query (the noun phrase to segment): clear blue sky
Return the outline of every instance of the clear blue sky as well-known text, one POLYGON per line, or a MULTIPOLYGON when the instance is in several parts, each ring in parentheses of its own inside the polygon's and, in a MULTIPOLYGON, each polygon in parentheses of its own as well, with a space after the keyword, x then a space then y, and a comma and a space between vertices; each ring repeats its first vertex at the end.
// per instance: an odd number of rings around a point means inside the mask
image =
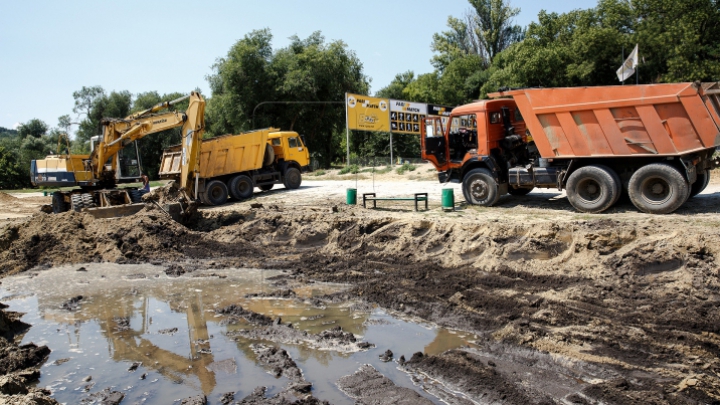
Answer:
MULTIPOLYGON (((235 42, 254 29, 270 28, 274 36, 273 48, 285 47, 293 35, 305 38, 315 31, 320 30, 327 40, 343 40, 364 64, 364 73, 372 79, 372 93, 386 86, 397 73, 411 70, 418 74, 432 72, 430 46, 433 33, 445 30, 448 16, 461 17, 469 7, 467 0, 371 0, 361 1, 325 0, 283 1, 279 0, 173 1, 112 1, 0 0, 0 126, 11 128, 32 118, 40 118, 53 128, 59 116, 69 113, 75 120, 73 93, 83 86, 101 85, 107 92, 127 90, 134 94, 155 90, 161 94, 177 91, 187 93, 198 86, 206 94, 210 93, 205 77, 212 72, 211 66, 217 58, 223 57, 235 42)), ((560 13, 574 9, 595 7, 597 0, 559 1, 511 0, 512 6, 522 9, 515 22, 524 26, 535 20, 540 9, 560 13)))

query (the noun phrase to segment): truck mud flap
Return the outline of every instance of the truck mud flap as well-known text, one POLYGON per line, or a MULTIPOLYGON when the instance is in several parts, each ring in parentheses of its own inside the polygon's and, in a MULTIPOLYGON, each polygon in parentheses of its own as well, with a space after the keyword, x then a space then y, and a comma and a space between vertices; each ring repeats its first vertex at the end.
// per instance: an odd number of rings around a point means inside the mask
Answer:
POLYGON ((92 208, 86 208, 81 211, 88 213, 99 219, 104 218, 110 218, 123 217, 133 215, 139 212, 146 207, 144 203, 138 203, 136 204, 130 204, 106 207, 92 208))

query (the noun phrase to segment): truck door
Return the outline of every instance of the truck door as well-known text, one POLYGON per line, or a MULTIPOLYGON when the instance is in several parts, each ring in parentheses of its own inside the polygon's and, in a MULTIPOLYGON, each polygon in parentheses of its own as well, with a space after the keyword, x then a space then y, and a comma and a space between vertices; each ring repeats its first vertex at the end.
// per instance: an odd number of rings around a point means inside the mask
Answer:
POLYGON ((305 157, 306 153, 303 143, 298 135, 291 135, 286 138, 288 143, 287 156, 284 158, 288 161, 294 161, 304 165, 302 162, 306 161, 305 157))
POLYGON ((445 170, 443 167, 447 165, 448 147, 447 139, 441 117, 429 117, 425 119, 421 129, 421 154, 422 158, 433 163, 438 170, 445 170))

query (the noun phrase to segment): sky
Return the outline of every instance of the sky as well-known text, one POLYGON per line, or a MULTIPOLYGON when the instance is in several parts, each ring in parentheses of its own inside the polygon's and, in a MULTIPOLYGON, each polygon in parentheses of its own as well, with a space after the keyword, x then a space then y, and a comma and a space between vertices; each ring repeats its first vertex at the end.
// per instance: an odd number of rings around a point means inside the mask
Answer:
MULTIPOLYGON (((334 1, 306 0, 146 1, 129 0, 115 1, 80 0, 68 1, 44 0, 0 0, 0 127, 12 128, 33 118, 38 118, 55 128, 61 115, 69 114, 75 122, 83 118, 72 112, 74 100, 71 94, 85 86, 102 86, 106 92, 127 90, 134 94, 150 91, 161 93, 189 92, 196 88, 211 96, 206 76, 213 73, 212 66, 217 59, 225 56, 232 45, 254 29, 270 28, 275 49, 287 46, 291 35, 306 38, 315 31, 321 31, 327 41, 343 40, 364 65, 364 73, 371 78, 371 94, 389 84, 396 74, 410 70, 418 74, 432 72, 432 35, 447 29, 447 16, 462 17, 470 6, 467 0, 399 0, 334 1)), ((511 5, 522 9, 514 23, 524 26, 536 20, 540 9, 559 13, 596 6, 598 0, 511 0, 511 5)))

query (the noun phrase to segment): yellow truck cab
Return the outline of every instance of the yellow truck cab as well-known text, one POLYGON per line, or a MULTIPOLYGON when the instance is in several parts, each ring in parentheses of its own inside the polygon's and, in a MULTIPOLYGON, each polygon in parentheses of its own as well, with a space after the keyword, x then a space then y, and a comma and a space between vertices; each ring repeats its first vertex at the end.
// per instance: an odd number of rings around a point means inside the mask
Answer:
POLYGON ((302 172, 310 171, 310 158, 309 153, 298 133, 290 131, 271 132, 268 137, 268 142, 272 145, 275 156, 278 161, 296 162, 299 165, 302 172))

